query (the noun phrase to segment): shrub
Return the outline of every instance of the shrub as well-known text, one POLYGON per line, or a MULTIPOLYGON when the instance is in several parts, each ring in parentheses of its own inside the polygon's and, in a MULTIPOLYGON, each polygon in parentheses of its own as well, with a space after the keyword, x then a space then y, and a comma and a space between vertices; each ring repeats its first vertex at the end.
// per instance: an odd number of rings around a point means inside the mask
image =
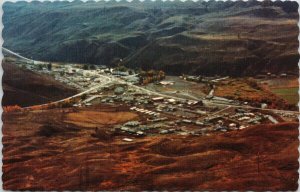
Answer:
POLYGON ((13 105, 11 106, 4 106, 3 109, 4 112, 10 112, 17 111, 21 110, 21 107, 17 105, 13 105))

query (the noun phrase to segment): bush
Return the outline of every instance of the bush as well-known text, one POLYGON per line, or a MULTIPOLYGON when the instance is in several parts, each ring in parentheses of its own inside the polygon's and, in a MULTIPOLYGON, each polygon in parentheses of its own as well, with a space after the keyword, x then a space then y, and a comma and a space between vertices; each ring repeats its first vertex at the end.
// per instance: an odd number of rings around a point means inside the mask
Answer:
POLYGON ((86 96, 88 95, 85 94, 81 95, 80 99, 81 97, 81 100, 84 100, 88 97, 86 96))
POLYGON ((96 68, 96 66, 94 65, 90 65, 89 69, 90 67, 90 70, 95 70, 96 68))
POLYGON ((48 70, 51 71, 52 69, 52 63, 49 63, 47 66, 48 70))
POLYGON ((4 106, 3 109, 4 112, 10 112, 17 111, 21 110, 21 107, 17 105, 13 105, 11 106, 4 106))
POLYGON ((90 67, 86 64, 84 64, 83 67, 84 70, 88 70, 89 68, 90 67))

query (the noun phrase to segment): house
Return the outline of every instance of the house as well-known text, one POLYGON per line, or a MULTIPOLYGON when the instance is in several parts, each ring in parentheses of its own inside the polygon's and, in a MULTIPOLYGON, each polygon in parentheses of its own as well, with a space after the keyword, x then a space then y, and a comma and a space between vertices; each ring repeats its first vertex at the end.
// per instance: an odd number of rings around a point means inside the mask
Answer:
POLYGON ((164 99, 164 97, 156 97, 151 99, 154 101, 163 101, 164 99))
POLYGON ((266 103, 262 103, 261 106, 262 110, 263 109, 267 108, 268 105, 266 103))
POLYGON ((128 71, 122 72, 124 71, 112 71, 112 75, 119 76, 128 76, 129 74, 129 72, 128 71))
POLYGON ((108 67, 105 65, 97 65, 97 68, 100 69, 106 69, 108 67))
POLYGON ((256 74, 256 78, 260 79, 264 79, 268 76, 262 74, 258 74, 257 76, 256 74))
POLYGON ((95 74, 91 71, 87 70, 83 70, 82 75, 85 76, 89 77, 95 74))
POLYGON ((228 131, 228 127, 223 126, 219 126, 217 127, 213 130, 218 131, 227 132, 228 131))
POLYGON ((166 85, 172 85, 176 82, 172 81, 161 81, 158 83, 165 86, 166 85))
POLYGON ((286 73, 282 73, 281 72, 280 77, 287 77, 287 74, 286 73))
POLYGON ((182 122, 185 123, 192 123, 192 121, 188 119, 183 119, 182 122))
POLYGON ((127 78, 126 76, 126 81, 131 83, 134 84, 138 84, 140 82, 140 78, 136 76, 128 76, 127 78))
POLYGON ((171 99, 166 100, 170 103, 176 103, 176 100, 171 98, 171 99))
POLYGON ((136 121, 130 121, 126 123, 125 122, 124 126, 135 127, 140 125, 140 122, 136 121))
POLYGON ((187 101, 187 104, 190 105, 195 105, 199 103, 199 101, 196 101, 191 100, 187 101))
POLYGON ((204 125, 204 123, 200 121, 196 121, 195 123, 196 125, 200 125, 200 126, 204 125))

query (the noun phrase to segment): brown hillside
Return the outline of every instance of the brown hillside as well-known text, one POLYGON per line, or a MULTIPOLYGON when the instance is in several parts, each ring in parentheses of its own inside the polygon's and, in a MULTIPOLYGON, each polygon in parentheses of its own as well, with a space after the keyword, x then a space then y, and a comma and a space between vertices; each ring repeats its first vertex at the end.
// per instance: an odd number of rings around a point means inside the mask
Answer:
POLYGON ((3 85, 4 95, 2 101, 2 105, 5 106, 12 105, 27 106, 46 103, 52 101, 60 100, 60 99, 76 94, 76 90, 56 81, 52 77, 35 73, 26 69, 21 68, 12 63, 4 62, 3 61, 2 66, 4 71, 3 78, 3 85))
MULTIPOLYGON (((296 190, 298 178, 298 123, 283 123, 276 125, 261 125, 234 132, 225 133, 208 136, 178 136, 174 135, 137 138, 132 142, 122 142, 123 136, 113 136, 108 140, 104 140, 90 136, 95 130, 89 126, 80 126, 80 118, 76 121, 77 125, 69 123, 61 124, 75 111, 66 109, 63 111, 55 109, 41 112, 16 113, 4 114, 3 145, 3 181, 5 190, 120 190, 131 190, 135 191, 146 190, 270 190, 296 190), (17 122, 22 122, 22 130, 20 126, 17 122), (36 123, 30 120, 36 118, 36 123)), ((107 118, 104 114, 115 113, 112 109, 101 107, 94 110, 103 112, 101 118, 107 118)), ((107 131, 110 125, 103 124, 99 121, 95 121, 95 126, 107 131)))

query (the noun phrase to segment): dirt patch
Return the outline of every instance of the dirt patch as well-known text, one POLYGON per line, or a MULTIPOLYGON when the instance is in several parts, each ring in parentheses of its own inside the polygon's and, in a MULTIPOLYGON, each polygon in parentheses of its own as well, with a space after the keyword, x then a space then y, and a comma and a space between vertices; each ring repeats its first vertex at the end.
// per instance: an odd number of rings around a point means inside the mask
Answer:
POLYGON ((251 79, 240 78, 237 78, 233 79, 229 79, 219 83, 216 86, 214 94, 216 96, 223 97, 236 100, 245 101, 251 103, 251 105, 258 107, 260 107, 261 103, 267 103, 269 108, 292 110, 296 110, 296 106, 288 104, 285 100, 279 97, 270 91, 265 89, 264 88, 264 87, 259 85, 255 80, 251 79))
POLYGON ((49 137, 57 135, 65 134, 79 131, 81 129, 76 126, 68 124, 49 124, 47 125, 43 125, 41 126, 39 131, 37 132, 39 135, 49 137))
POLYGON ((129 112, 108 112, 88 111, 79 111, 81 112, 67 114, 67 117, 65 121, 66 122, 75 124, 79 126, 90 127, 94 127, 98 125, 112 125, 126 122, 132 120, 136 119, 138 116, 137 114, 129 112))

